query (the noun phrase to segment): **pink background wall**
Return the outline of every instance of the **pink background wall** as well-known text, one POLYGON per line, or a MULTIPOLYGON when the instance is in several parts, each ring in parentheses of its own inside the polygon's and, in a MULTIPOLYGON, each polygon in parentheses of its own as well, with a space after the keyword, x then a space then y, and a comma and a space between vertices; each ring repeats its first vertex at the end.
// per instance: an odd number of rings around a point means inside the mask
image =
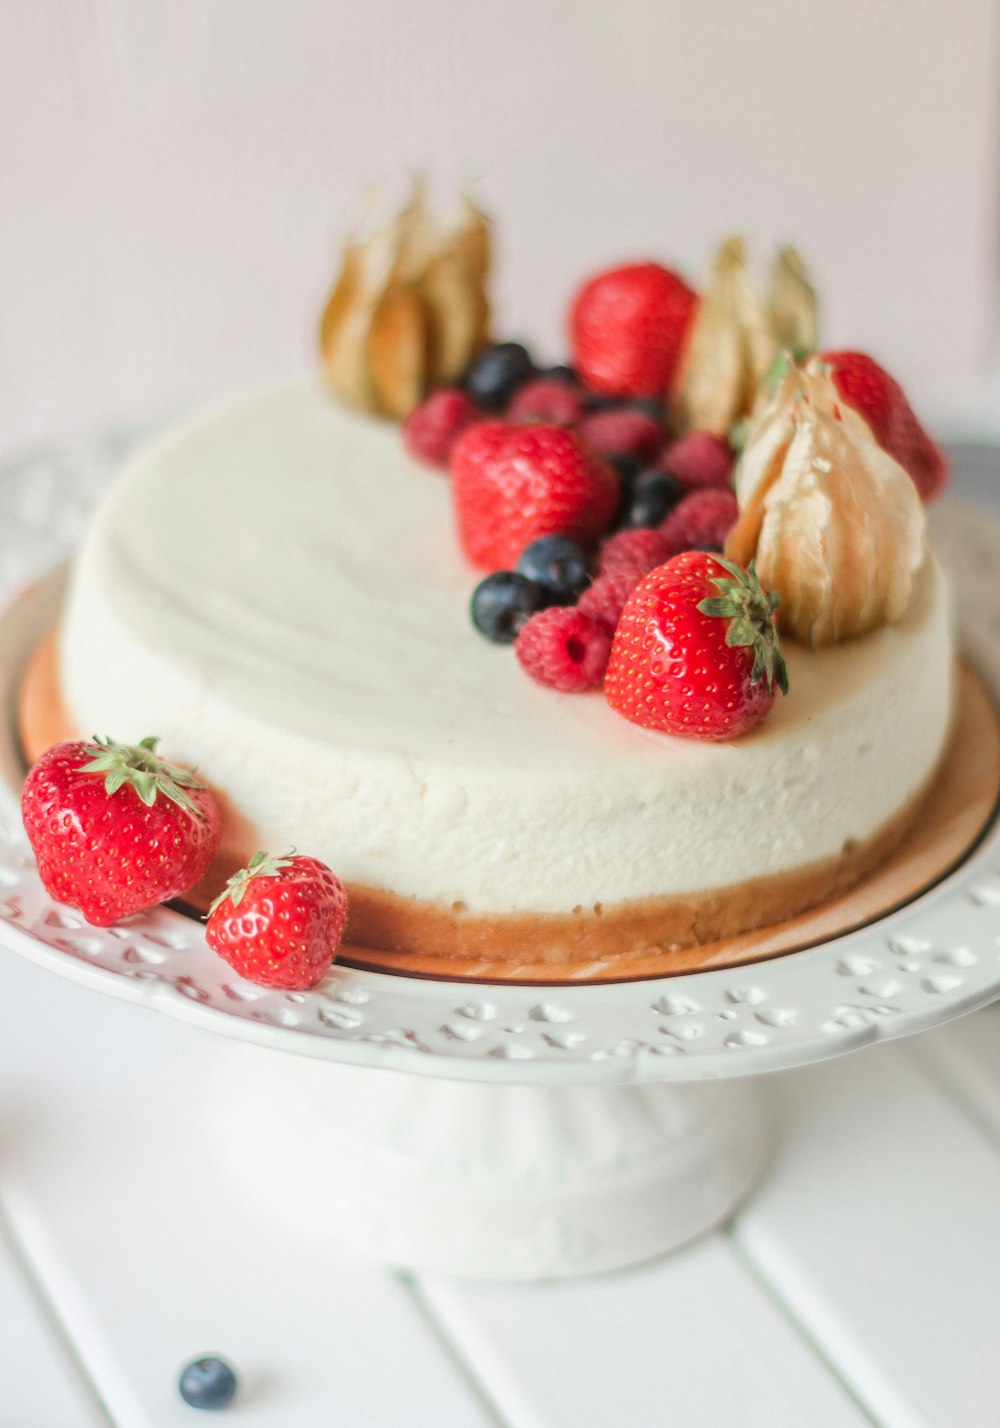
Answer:
POLYGON ((564 308, 576 278, 616 257, 653 255, 681 261, 697 276, 716 237, 739 228, 764 252, 774 238, 794 238, 820 275, 828 340, 870 347, 926 399, 987 363, 997 330, 999 12, 993 0, 838 0, 838 4, 791 0, 632 3, 440 0, 171 0, 5 0, 0 10, 0 452, 296 371, 311 361, 313 327, 340 237, 366 181, 399 187, 410 165, 426 165, 441 193, 469 178, 498 218, 502 269, 498 292, 504 333, 535 338, 555 358, 564 308))

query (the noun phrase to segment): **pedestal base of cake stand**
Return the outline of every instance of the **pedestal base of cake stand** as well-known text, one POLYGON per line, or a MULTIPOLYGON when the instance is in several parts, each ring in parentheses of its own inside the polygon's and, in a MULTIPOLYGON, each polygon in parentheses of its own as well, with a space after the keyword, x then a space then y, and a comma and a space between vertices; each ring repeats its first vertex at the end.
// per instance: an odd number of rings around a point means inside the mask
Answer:
POLYGON ((665 1254, 713 1227, 729 1215, 751 1187, 764 1162, 767 1141, 756 1084, 741 1080, 624 1086, 522 1085, 455 1082, 324 1062, 236 1044, 224 1047, 207 1101, 211 1144, 246 1197, 287 1232, 329 1252, 370 1257, 406 1268, 491 1279, 526 1281, 603 1272, 665 1254))

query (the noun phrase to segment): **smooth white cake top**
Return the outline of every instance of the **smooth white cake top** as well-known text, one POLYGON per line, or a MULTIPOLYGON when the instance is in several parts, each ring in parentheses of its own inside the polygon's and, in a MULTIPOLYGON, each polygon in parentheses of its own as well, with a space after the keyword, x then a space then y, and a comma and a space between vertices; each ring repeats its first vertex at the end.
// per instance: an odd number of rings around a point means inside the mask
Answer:
POLYGON ((244 397, 185 425, 151 445, 129 466, 102 505, 77 562, 63 626, 60 667, 69 710, 82 729, 128 737, 159 733, 170 756, 194 759, 270 841, 290 843, 326 857, 345 878, 485 909, 561 908, 735 882, 835 853, 846 839, 868 836, 916 791, 938 756, 949 718, 949 631, 940 575, 928 563, 901 624, 817 655, 785 643, 791 690, 756 733, 729 744, 699 743, 637 728, 610 710, 601 695, 560 695, 532 684, 507 648, 490 645, 471 627, 467 603, 479 576, 462 558, 454 535, 447 477, 414 463, 403 451, 398 428, 345 411, 315 384, 304 382, 244 397))

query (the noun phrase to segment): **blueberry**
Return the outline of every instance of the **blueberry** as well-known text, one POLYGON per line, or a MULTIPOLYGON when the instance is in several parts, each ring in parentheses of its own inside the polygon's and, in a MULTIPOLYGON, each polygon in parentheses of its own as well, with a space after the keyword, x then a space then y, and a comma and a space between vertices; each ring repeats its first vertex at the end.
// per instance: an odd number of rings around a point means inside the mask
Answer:
POLYGON ((547 380, 558 381, 570 386, 579 386, 579 378, 573 367, 563 364, 559 364, 539 371, 538 376, 547 380))
POLYGON ((502 410, 514 392, 534 371, 532 360, 526 348, 518 343, 506 342, 493 345, 483 350, 473 361, 466 376, 466 390, 475 402, 486 411, 495 412, 502 410))
POLYGON ((589 583, 587 555, 575 541, 561 534, 542 537, 534 541, 522 553, 515 568, 518 573, 543 588, 552 603, 573 604, 589 583))
POLYGON ((522 574, 502 570, 487 576, 477 587, 472 596, 470 610, 473 625, 488 639, 497 644, 513 643, 524 624, 531 615, 551 602, 542 587, 522 574))
POLYGON ((633 486, 643 468, 641 462, 629 455, 622 453, 605 457, 606 461, 616 473, 619 483, 619 499, 615 514, 611 523, 611 528, 617 529, 627 522, 631 508, 633 486))
POLYGON ((685 493, 684 487, 676 477, 666 472, 651 469, 638 476, 632 487, 627 524, 632 527, 655 527, 661 523, 685 493))
POLYGON ((664 404, 659 398, 632 398, 625 405, 625 409, 636 411, 648 416, 662 426, 666 423, 666 413, 664 404))
POLYGON ((181 1397, 191 1407, 209 1410, 218 1410, 226 1408, 234 1397, 237 1386, 237 1379, 231 1367, 223 1360, 214 1356, 205 1356, 188 1364, 181 1372, 178 1385, 181 1397))
POLYGON ((593 413, 620 408, 624 405, 625 399, 612 394, 589 392, 586 398, 587 411, 593 413))

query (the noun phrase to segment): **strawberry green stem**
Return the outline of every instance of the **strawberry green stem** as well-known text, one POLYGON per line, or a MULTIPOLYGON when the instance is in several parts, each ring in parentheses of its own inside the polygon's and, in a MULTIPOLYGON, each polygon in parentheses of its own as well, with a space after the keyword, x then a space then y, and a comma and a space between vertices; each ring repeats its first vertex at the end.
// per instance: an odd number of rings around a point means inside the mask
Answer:
POLYGON ((204 813, 188 795, 185 789, 204 789, 207 785, 197 777, 194 771, 171 763, 156 756, 157 737, 145 737, 136 745, 121 744, 106 737, 93 736, 92 742, 84 746, 94 757, 80 768, 81 773, 105 774, 104 785, 107 793, 111 796, 126 784, 134 788, 143 803, 151 807, 160 794, 197 817, 205 817, 204 813))

